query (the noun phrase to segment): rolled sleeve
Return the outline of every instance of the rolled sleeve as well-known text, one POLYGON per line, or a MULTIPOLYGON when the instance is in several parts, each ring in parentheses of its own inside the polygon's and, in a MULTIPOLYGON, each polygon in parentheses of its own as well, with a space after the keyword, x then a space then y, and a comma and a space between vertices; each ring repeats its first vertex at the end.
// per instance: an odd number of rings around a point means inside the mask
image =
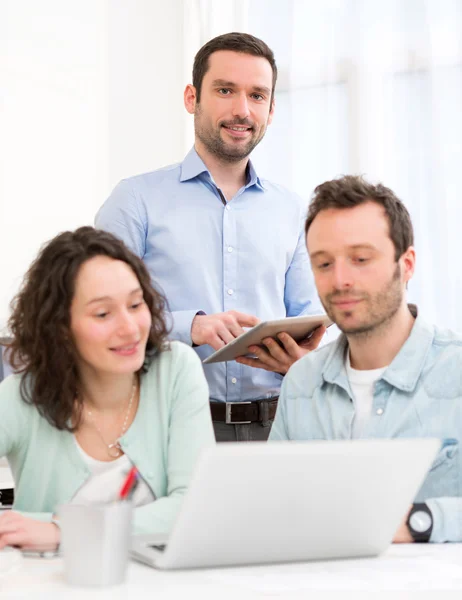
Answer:
POLYGON ((111 233, 123 241, 129 249, 141 258, 144 258, 146 246, 146 219, 141 218, 138 194, 132 189, 131 185, 127 180, 123 180, 118 184, 104 204, 99 210, 95 218, 95 227, 107 231, 111 233))
POLYGON ((462 542, 462 498, 454 497, 445 497, 427 500, 426 503, 432 513, 433 519, 433 527, 430 539, 430 543, 458 542, 462 542))
POLYGON ((192 347, 191 329, 194 318, 198 315, 202 315, 207 314, 203 311, 199 310, 185 310, 183 311, 173 311, 168 313, 169 325, 171 333, 170 334, 170 339, 180 341, 192 347))
POLYGON ((307 251, 303 226, 300 232, 296 249, 293 256, 292 261, 286 275, 284 300, 287 316, 298 316, 323 313, 324 311, 318 297, 307 251))

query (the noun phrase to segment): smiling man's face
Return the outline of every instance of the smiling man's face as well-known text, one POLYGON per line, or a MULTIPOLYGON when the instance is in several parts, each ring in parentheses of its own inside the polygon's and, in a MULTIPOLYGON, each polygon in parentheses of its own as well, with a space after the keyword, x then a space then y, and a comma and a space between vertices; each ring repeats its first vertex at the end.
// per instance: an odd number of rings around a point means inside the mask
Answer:
POLYGON ((265 58, 232 51, 216 51, 209 58, 209 67, 203 79, 199 103, 194 104, 194 117, 196 142, 199 146, 198 151, 203 150, 225 162, 238 162, 246 158, 261 140, 265 134, 267 126, 271 123, 273 112, 273 105, 271 101, 272 79, 273 75, 271 65, 265 58))

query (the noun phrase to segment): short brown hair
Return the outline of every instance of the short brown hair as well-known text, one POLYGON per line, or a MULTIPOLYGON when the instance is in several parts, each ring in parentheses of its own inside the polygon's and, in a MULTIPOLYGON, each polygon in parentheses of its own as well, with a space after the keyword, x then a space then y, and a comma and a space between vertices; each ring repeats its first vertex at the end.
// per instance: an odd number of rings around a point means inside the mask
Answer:
POLYGON ((196 95, 197 103, 200 103, 201 89, 203 79, 209 68, 209 58, 214 52, 221 51, 232 51, 236 52, 264 58, 270 63, 273 74, 271 100, 272 103, 274 96, 274 92, 278 73, 273 51, 269 48, 267 44, 260 39, 247 33, 233 32, 215 37, 200 48, 195 57, 193 68, 193 84, 196 89, 196 95))
POLYGON ((308 209, 308 213, 305 226, 305 236, 315 218, 320 212, 331 208, 342 209, 352 208, 367 202, 375 202, 384 208, 389 224, 389 233, 395 249, 395 260, 397 261, 408 248, 414 244, 414 236, 412 223, 408 210, 400 199, 396 196, 392 190, 381 184, 374 185, 367 182, 363 177, 348 175, 324 183, 316 187, 308 209))
POLYGON ((79 424, 82 407, 79 391, 80 383, 77 368, 77 354, 70 331, 70 310, 74 292, 76 278, 82 265, 93 257, 104 256, 127 263, 137 277, 152 318, 152 325, 146 348, 145 370, 156 352, 164 349, 168 332, 164 318, 165 301, 162 295, 152 286, 150 276, 143 262, 118 239, 110 233, 90 227, 82 227, 74 231, 67 231, 58 235, 43 247, 25 275, 21 289, 11 303, 12 313, 8 323, 13 339, 8 345, 9 360, 15 372, 23 374, 21 381, 21 395, 24 401, 35 406, 43 417, 51 424, 60 430, 75 431, 79 424))

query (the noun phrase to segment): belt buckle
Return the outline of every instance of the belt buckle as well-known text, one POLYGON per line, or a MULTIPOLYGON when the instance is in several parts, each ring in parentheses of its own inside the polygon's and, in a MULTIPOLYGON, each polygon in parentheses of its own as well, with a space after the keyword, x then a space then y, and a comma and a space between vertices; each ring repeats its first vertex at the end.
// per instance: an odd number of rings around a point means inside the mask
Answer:
POLYGON ((226 402, 225 413, 225 423, 228 424, 249 424, 252 422, 250 421, 233 421, 232 418, 232 412, 231 407, 235 404, 241 405, 244 404, 251 404, 251 401, 247 401, 245 402, 237 402, 239 403, 226 402))

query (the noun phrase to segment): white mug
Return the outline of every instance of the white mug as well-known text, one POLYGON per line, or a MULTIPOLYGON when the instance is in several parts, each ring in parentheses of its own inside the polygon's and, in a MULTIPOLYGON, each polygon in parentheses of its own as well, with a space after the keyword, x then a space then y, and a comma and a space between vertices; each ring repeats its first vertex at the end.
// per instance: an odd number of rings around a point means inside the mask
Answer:
POLYGON ((61 534, 61 544, 60 549, 64 558, 65 573, 67 582, 72 585, 89 586, 100 586, 120 584, 124 581, 128 564, 132 522, 133 504, 128 501, 121 501, 108 504, 89 505, 69 504, 60 506, 58 512, 61 534))

